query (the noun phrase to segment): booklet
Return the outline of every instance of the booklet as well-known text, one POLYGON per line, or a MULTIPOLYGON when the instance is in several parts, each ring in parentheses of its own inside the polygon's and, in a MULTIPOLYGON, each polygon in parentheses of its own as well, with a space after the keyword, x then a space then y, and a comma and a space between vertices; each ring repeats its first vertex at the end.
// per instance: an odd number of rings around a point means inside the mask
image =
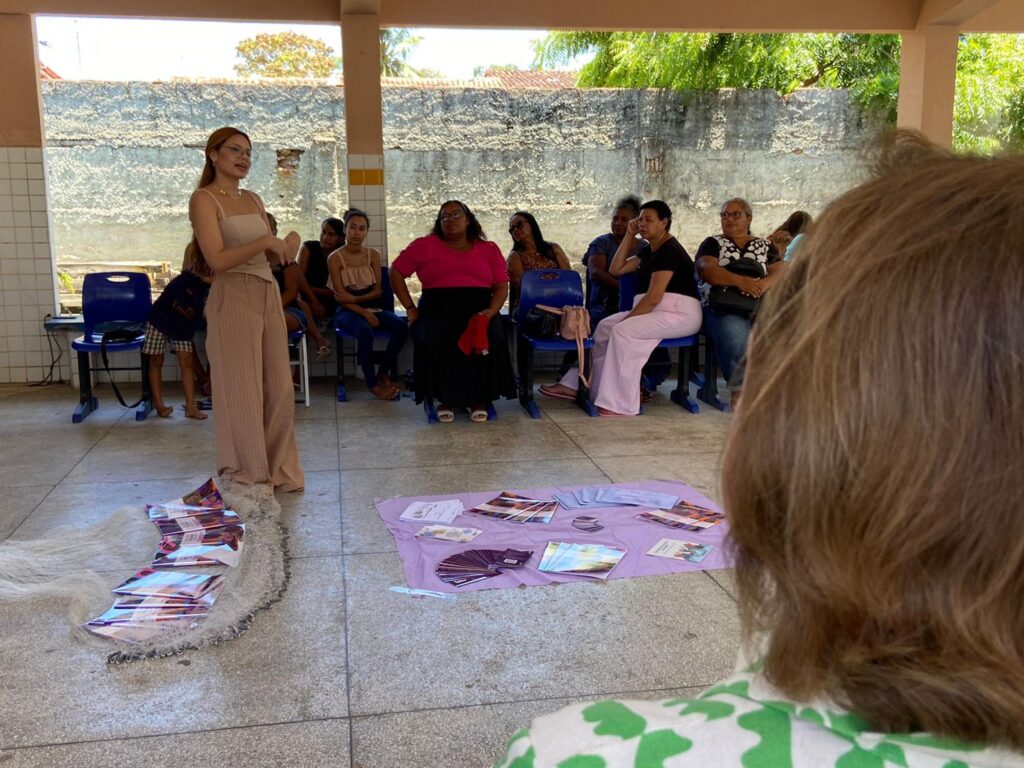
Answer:
POLYGON ((521 568, 532 555, 532 551, 508 549, 509 550, 467 550, 451 556, 440 562, 434 572, 443 582, 460 587, 499 575, 505 569, 521 568))
POLYGON ((509 491, 503 491, 500 495, 486 502, 478 504, 474 508, 467 510, 469 513, 501 519, 511 522, 524 523, 550 523, 558 505, 556 501, 532 499, 524 497, 509 491))
POLYGON ((663 509, 668 509, 672 507, 679 501, 679 497, 675 495, 650 491, 615 487, 599 489, 596 496, 597 501, 607 505, 609 504, 658 508, 663 509))
POLYGON ((699 563, 713 550, 713 545, 663 538, 645 554, 673 559, 682 560, 694 563, 699 563))
POLYGON ((200 513, 184 516, 152 520, 162 535, 177 534, 200 530, 221 528, 227 526, 241 526, 240 518, 236 513, 226 510, 204 510, 200 513))
POLYGON ((238 538, 228 542, 217 544, 181 544, 167 539, 163 540, 151 564, 152 567, 177 567, 226 565, 234 568, 240 561, 243 545, 242 539, 238 538))
POLYGON ((442 525, 428 525, 420 529, 415 535, 416 537, 463 543, 471 541, 484 531, 471 527, 461 528, 442 525))
POLYGON ((564 542, 549 542, 539 566, 540 571, 578 575, 593 578, 605 579, 611 571, 622 559, 626 553, 625 549, 599 544, 583 544, 564 542))
MULTIPOLYGON (((721 523, 725 518, 724 514, 698 507, 694 509, 686 509, 679 512, 659 509, 653 510, 644 510, 634 516, 639 519, 660 524, 667 527, 696 532, 702 531, 721 523)), ((681 509, 677 505, 673 510, 681 509)))
POLYGON ((215 479, 211 478, 198 488, 190 492, 179 499, 173 499, 164 505, 199 507, 210 509, 220 509, 224 507, 222 496, 215 479))
POLYGON ((223 584, 224 576, 220 574, 166 571, 144 568, 111 591, 118 595, 153 596, 196 600, 213 590, 219 590, 223 584))
POLYGON ((400 521, 417 522, 428 522, 451 523, 459 516, 465 512, 462 502, 457 499, 450 500, 428 501, 417 501, 410 504, 403 512, 400 517, 400 521))

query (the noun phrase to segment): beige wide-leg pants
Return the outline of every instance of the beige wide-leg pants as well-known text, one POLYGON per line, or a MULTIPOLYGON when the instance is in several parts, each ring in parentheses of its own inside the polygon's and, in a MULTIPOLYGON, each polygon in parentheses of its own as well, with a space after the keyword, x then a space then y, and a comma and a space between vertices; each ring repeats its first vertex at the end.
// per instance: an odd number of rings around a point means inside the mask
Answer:
POLYGON ((218 275, 213 283, 207 305, 208 336, 207 349, 210 360, 218 471, 222 477, 249 484, 268 483, 287 491, 302 489, 305 477, 300 465, 294 432, 294 395, 288 359, 286 327, 277 284, 249 274, 226 272, 218 275))

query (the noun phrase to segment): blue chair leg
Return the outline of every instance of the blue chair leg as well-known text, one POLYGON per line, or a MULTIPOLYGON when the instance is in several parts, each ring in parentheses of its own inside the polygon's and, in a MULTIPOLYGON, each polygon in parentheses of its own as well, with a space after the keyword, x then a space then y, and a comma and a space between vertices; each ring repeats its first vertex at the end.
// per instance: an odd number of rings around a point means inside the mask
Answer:
POLYGON ((671 391, 670 396, 671 401, 684 408, 692 414, 699 413, 699 407, 695 401, 691 399, 689 391, 691 351, 689 347, 680 347, 676 389, 671 391))
POLYGON ((423 405, 427 418, 428 423, 433 424, 439 421, 437 412, 437 408, 433 401, 434 400, 425 400, 423 405))
POLYGON ((497 414, 493 402, 487 404, 487 413, 488 421, 492 421, 497 419, 497 414))
MULTIPOLYGON (((595 417, 599 416, 598 410, 592 401, 591 394, 589 387, 584 385, 581 380, 577 388, 576 403, 581 409, 591 417, 595 417)), ((581 370, 585 371, 589 378, 591 371, 591 361, 592 357, 591 350, 585 350, 584 355, 584 359, 581 364, 583 367, 581 370)))
POLYGON ((92 388, 89 352, 78 351, 78 365, 80 384, 80 402, 73 414, 73 423, 80 423, 90 414, 98 408, 98 399, 92 395, 92 388))
POLYGON ((518 374, 518 381, 519 401, 522 406, 533 419, 541 419, 541 412, 534 398, 533 373, 533 350, 529 343, 524 338, 518 338, 516 344, 516 351, 518 374))
POLYGON ((704 379, 703 385, 698 391, 697 396, 702 401, 721 411, 726 412, 730 410, 729 405, 721 401, 718 396, 717 383, 717 376, 718 366, 713 341, 710 335, 706 335, 704 379))
POLYGON ((347 402, 347 392, 344 379, 343 337, 336 333, 336 351, 337 357, 336 380, 336 402, 347 402))
POLYGON ((153 409, 152 397, 148 373, 149 361, 149 355, 140 353, 141 363, 141 367, 140 365, 143 397, 136 409, 135 416, 135 421, 144 421, 153 409))

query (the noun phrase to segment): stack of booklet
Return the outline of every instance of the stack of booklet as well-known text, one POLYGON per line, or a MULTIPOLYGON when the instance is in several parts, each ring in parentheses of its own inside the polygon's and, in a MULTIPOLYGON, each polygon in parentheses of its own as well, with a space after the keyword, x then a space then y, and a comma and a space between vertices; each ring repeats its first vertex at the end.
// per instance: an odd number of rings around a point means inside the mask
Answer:
POLYGON ((633 506, 663 508, 670 508, 679 501, 679 497, 671 494, 643 490, 620 488, 601 488, 586 487, 555 495, 555 499, 566 509, 596 508, 618 506, 633 506))
POLYGON ((605 579, 626 554, 627 550, 599 544, 584 544, 560 542, 549 542, 539 566, 539 571, 570 574, 594 578, 605 579))
POLYGON ((503 491, 500 495, 467 511, 472 514, 492 517, 516 523, 550 523, 558 504, 555 500, 546 500, 530 499, 508 491, 503 491))
POLYGON ((521 568, 532 555, 532 551, 509 550, 467 550, 447 558, 438 564, 435 573, 445 583, 460 587, 499 575, 505 569, 521 568))
POLYGON ((634 516, 639 519, 660 524, 675 529, 697 532, 705 530, 721 523, 725 518, 725 514, 684 501, 680 501, 669 509, 653 509, 645 510, 634 516))
POLYGON ((222 497, 212 478, 199 488, 182 498, 160 504, 146 505, 147 513, 161 534, 162 540, 152 563, 114 589, 115 602, 108 611, 84 625, 85 629, 95 634, 131 643, 148 642, 166 630, 186 628, 207 615, 223 585, 223 573, 193 572, 177 570, 189 566, 236 566, 240 559, 245 526, 236 513, 225 509, 222 497), (156 568, 174 568, 169 571, 156 568))

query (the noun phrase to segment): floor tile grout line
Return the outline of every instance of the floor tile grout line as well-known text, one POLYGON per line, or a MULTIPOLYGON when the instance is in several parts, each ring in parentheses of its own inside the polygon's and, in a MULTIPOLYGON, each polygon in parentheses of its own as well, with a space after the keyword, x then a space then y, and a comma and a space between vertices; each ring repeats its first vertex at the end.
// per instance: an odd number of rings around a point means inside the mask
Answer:
POLYGON ((595 469, 610 482, 614 482, 610 476, 597 464, 592 456, 579 444, 575 438, 571 435, 557 422, 545 413, 545 418, 551 422, 587 459, 595 469))
MULTIPOLYGON (((341 443, 341 421, 338 417, 337 408, 335 406, 335 431, 338 448, 337 475, 339 492, 338 497, 337 517, 341 554, 340 565, 342 581, 342 611, 344 652, 345 662, 345 678, 346 712, 351 714, 351 684, 350 651, 348 589, 349 585, 347 575, 345 545, 345 502, 342 490, 341 443)), ((355 768, 355 753, 354 736, 350 719, 348 723, 349 768, 355 768)))
MULTIPOLYGON (((579 460, 591 460, 586 453, 581 451, 579 456, 550 456, 537 458, 523 459, 508 456, 504 459, 491 461, 473 461, 469 462, 447 461, 436 464, 421 464, 390 466, 355 467, 341 468, 341 472, 394 470, 413 469, 427 469, 450 466, 491 465, 508 465, 510 461, 518 463, 532 462, 536 463, 556 461, 579 460)), ((650 454, 638 454, 642 455, 652 455, 650 454)))
POLYGON ((710 571, 706 570, 700 572, 703 573, 731 599, 734 603, 738 605, 738 599, 722 584, 713 576, 712 576, 710 571))

